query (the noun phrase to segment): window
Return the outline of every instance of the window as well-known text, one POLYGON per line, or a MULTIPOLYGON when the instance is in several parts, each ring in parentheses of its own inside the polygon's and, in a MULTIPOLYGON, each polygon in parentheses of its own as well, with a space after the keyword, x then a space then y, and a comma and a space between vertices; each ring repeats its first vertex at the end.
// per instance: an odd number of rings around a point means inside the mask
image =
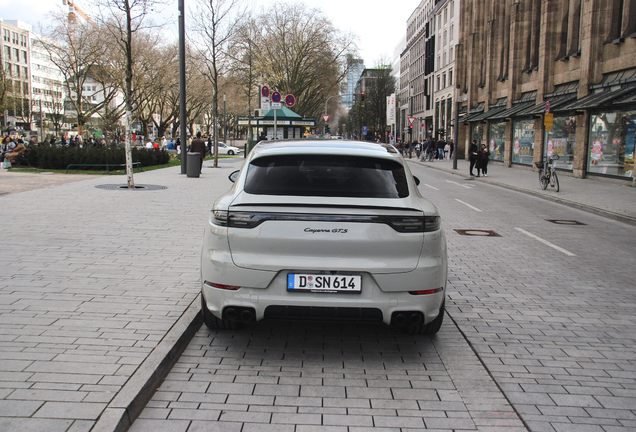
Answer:
POLYGON ((8 29, 4 29, 3 33, 3 37, 4 41, 9 42, 10 40, 10 31, 8 29))
POLYGON ((20 67, 19 65, 15 65, 15 75, 16 77, 20 77, 20 67))
POLYGON ((23 82, 23 93, 24 95, 28 95, 29 91, 29 84, 25 82, 24 84, 23 82))
POLYGON ((451 1, 450 6, 450 17, 453 18, 454 16, 454 1, 451 1))
POLYGON ((20 45, 24 47, 28 46, 27 45, 27 36, 25 35, 20 35, 20 45))
POLYGON ((441 88, 440 86, 441 82, 440 77, 438 74, 437 79, 437 90, 440 90, 441 88))
POLYGON ((19 49, 15 48, 13 50, 14 56, 14 60, 18 62, 19 62, 20 57, 19 54, 19 49))
POLYGON ((9 46, 5 46, 5 59, 7 60, 11 60, 11 48, 9 46))
POLYGON ((409 195, 404 167, 398 163, 390 160, 366 157, 314 155, 295 155, 271 156, 254 159, 249 166, 244 191, 249 194, 262 195, 311 196, 362 197, 387 198, 402 198, 409 195))
POLYGON ((449 72, 449 86, 452 86, 453 84, 453 72, 451 69, 449 72))
POLYGON ((26 67, 22 67, 22 71, 23 75, 24 78, 28 78, 28 68, 26 67))
POLYGON ((22 53, 22 55, 23 63, 27 63, 27 52, 23 50, 22 53))
POLYGON ((444 72, 442 79, 442 88, 446 88, 446 75, 444 72))
POLYGON ((16 32, 12 32, 12 41, 14 44, 18 44, 18 34, 16 32))

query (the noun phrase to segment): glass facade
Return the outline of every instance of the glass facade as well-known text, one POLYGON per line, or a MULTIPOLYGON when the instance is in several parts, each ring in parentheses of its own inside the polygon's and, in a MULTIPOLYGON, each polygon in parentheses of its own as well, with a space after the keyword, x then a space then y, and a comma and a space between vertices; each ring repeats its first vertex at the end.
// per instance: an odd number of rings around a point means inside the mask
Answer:
POLYGON ((491 123, 489 126, 489 149, 491 154, 490 157, 491 160, 499 161, 503 161, 505 152, 506 129, 506 125, 505 121, 500 123, 491 123))
POLYGON ((530 120, 520 120, 514 121, 513 134, 512 157, 512 162, 525 165, 533 165, 534 149, 534 124, 535 124, 534 120, 528 119, 530 120))
POLYGON ((575 142, 575 137, 576 117, 572 116, 554 116, 553 123, 551 130, 548 134, 548 140, 545 149, 545 155, 550 156, 554 154, 558 154, 560 159, 556 161, 556 167, 561 169, 572 170, 573 165, 575 142))
POLYGON ((615 111, 611 112, 601 113, 591 115, 588 149, 588 165, 586 170, 590 173, 594 173, 626 177, 634 177, 634 151, 636 131, 636 111, 615 111))
POLYGON ((474 139, 475 140, 480 144, 484 142, 483 139, 483 124, 477 123, 471 123, 471 143, 474 139))

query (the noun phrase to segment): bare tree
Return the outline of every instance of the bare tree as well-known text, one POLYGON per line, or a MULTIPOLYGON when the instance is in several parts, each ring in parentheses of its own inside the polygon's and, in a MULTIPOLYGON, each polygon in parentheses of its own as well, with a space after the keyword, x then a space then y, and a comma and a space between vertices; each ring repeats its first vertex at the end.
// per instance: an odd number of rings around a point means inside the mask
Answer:
MULTIPOLYGON (((246 9, 243 5, 241 0, 198 0, 195 13, 192 17, 196 37, 192 39, 193 45, 198 54, 198 61, 197 65, 203 75, 212 85, 212 110, 213 124, 217 124, 218 112, 219 78, 225 74, 230 64, 230 57, 228 53, 230 43, 235 36, 246 14, 246 9)), ((217 134, 214 134, 214 146, 215 150, 214 161, 214 167, 218 167, 218 157, 217 134)))
POLYGON ((134 99, 133 88, 134 50, 135 41, 134 36, 142 30, 156 27, 149 19, 149 14, 159 5, 164 3, 160 0, 96 0, 101 12, 101 21, 109 32, 119 48, 125 59, 124 97, 125 101, 125 119, 126 137, 125 141, 126 167, 128 188, 134 188, 131 145, 132 139, 132 120, 134 99))
POLYGON ((258 60, 263 81, 280 92, 294 94, 297 101, 294 109, 299 115, 316 117, 320 114, 328 97, 339 93, 339 85, 346 74, 346 54, 355 49, 354 36, 347 34, 341 34, 319 9, 308 9, 306 5, 299 3, 284 4, 276 3, 263 12, 258 21, 263 33, 263 38, 257 50, 258 60))
POLYGON ((69 21, 66 15, 59 10, 51 15, 53 26, 49 27, 45 38, 41 38, 37 41, 47 52, 51 60, 62 73, 64 86, 67 94, 69 108, 76 113, 78 132, 82 134, 85 125, 93 115, 101 111, 103 107, 109 103, 118 90, 109 83, 105 88, 86 91, 87 83, 93 79, 104 74, 104 69, 108 63, 106 47, 100 38, 99 32, 94 24, 78 21, 69 21), (98 101, 92 97, 103 91, 103 97, 98 101))

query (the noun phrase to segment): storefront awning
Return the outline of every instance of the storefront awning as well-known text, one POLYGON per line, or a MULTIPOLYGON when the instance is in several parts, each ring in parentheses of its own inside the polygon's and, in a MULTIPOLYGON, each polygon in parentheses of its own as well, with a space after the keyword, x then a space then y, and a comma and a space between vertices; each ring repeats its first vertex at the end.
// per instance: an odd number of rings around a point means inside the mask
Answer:
MULTIPOLYGON (((547 99, 550 101, 550 111, 553 112, 563 111, 561 107, 576 100, 577 97, 576 94, 571 94, 567 95, 563 95, 547 99)), ((536 115, 545 114, 546 103, 545 101, 530 107, 524 110, 517 113, 517 115, 521 116, 530 115, 536 115)))
POLYGON ((609 106, 614 101, 631 93, 636 91, 636 87, 630 87, 628 88, 621 88, 594 93, 559 107, 559 110, 563 111, 591 109, 604 106, 609 106))
POLYGON ((490 116, 489 120, 510 118, 518 113, 535 105, 535 101, 533 100, 531 101, 516 103, 513 102, 513 106, 512 107, 496 113, 490 116))
POLYGON ((485 102, 480 102, 477 107, 469 110, 469 114, 463 120, 464 123, 475 121, 472 119, 483 114, 485 107, 485 102))
POLYGON ((481 114, 476 117, 470 119, 472 120, 469 121, 473 122, 482 121, 487 119, 496 117, 497 115, 507 109, 506 108, 505 106, 503 107, 491 108, 486 112, 481 114))

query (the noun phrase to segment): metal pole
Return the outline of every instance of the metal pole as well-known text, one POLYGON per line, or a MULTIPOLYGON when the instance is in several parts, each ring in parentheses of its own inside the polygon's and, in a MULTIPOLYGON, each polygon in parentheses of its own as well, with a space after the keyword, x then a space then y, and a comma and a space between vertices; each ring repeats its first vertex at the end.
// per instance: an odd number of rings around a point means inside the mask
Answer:
POLYGON ((40 116, 40 122, 39 127, 40 137, 39 142, 42 143, 43 141, 43 120, 42 105, 42 101, 40 98, 39 102, 40 116))
POLYGON ((224 93, 223 103, 224 115, 224 142, 227 146, 227 130, 226 111, 226 94, 224 93))
POLYGON ((274 112, 274 134, 273 139, 276 140, 277 138, 277 110, 275 107, 274 112))
POLYGON ((179 0, 178 4, 179 10, 179 60, 180 82, 180 127, 181 149, 181 174, 187 174, 187 159, 186 154, 187 142, 187 133, 186 124, 187 120, 186 115, 186 75, 185 52, 185 11, 184 0, 179 0))
POLYGON ((454 128, 454 132, 455 140, 453 148, 453 169, 457 169, 457 159, 459 139, 459 110, 460 102, 456 99, 455 105, 454 128))

